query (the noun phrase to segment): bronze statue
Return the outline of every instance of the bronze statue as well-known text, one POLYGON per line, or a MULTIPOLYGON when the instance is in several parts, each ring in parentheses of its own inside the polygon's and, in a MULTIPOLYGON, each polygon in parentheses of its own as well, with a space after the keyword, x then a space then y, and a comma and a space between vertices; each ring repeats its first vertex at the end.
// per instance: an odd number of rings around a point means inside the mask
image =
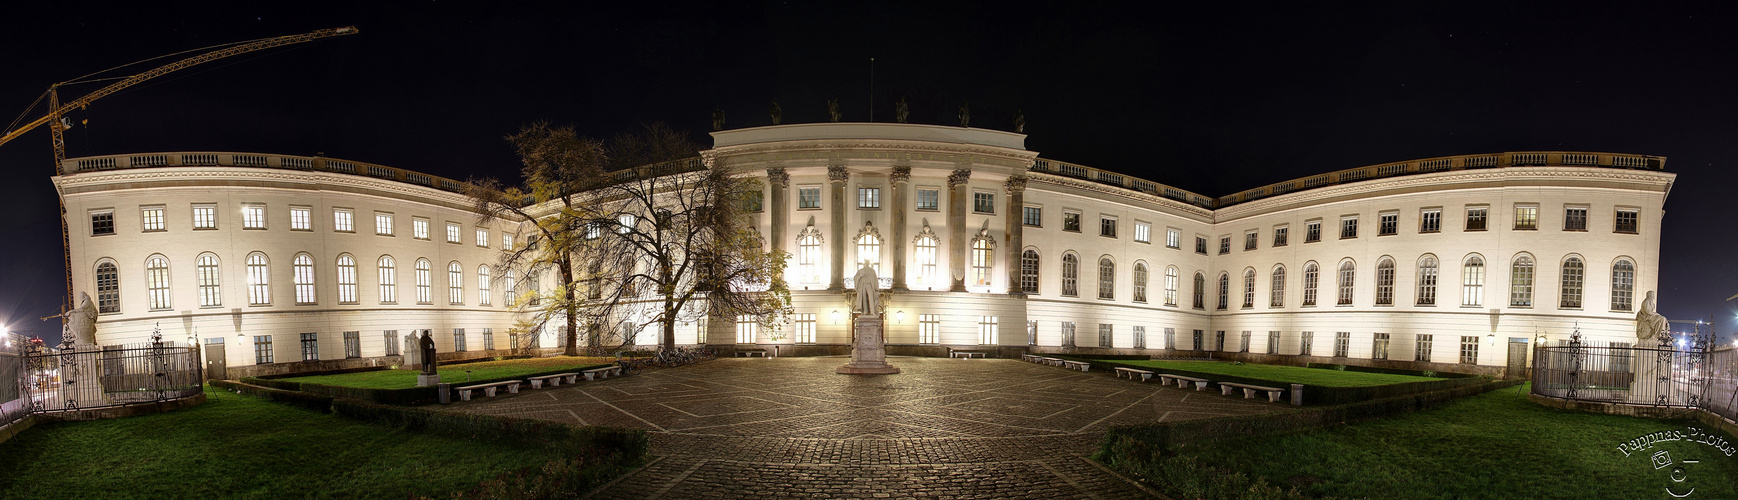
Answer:
POLYGON ((961 127, 969 127, 970 113, 969 103, 965 103, 960 106, 958 115, 961 127))
POLYGON ((725 114, 721 108, 715 108, 712 114, 713 131, 721 131, 725 124, 725 114))
POLYGON ((1013 120, 1016 133, 1024 133, 1024 129, 1026 121, 1023 114, 1023 110, 1017 110, 1013 120))
POLYGON ((840 122, 842 119, 842 114, 839 108, 838 100, 836 98, 827 100, 828 110, 831 122, 840 122))
POLYGON ((782 121, 782 108, 778 102, 774 100, 769 111, 769 113, 773 125, 779 125, 782 121))
POLYGON ((900 100, 896 104, 896 113, 895 118, 898 123, 908 123, 909 109, 906 99, 902 96, 900 100))
POLYGON ((419 340, 419 349, 421 354, 422 370, 423 375, 437 375, 436 349, 435 343, 430 336, 429 331, 425 329, 422 336, 419 340))

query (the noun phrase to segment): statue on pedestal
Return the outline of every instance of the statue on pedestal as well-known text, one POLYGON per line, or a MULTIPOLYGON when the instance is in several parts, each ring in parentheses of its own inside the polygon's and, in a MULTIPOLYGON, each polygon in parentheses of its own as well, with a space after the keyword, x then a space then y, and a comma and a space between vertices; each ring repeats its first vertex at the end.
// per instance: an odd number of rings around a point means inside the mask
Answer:
POLYGON ((436 350, 435 344, 429 334, 429 330, 424 330, 423 334, 420 338, 418 344, 421 356, 422 374, 427 375, 434 375, 437 373, 436 350))
POLYGON ((883 322, 880 313, 879 280, 873 267, 865 265, 854 275, 855 291, 854 307, 859 313, 854 320, 855 340, 851 356, 851 362, 837 369, 836 374, 875 375, 897 374, 901 370, 886 363, 883 322))
POLYGON ((863 316, 878 316, 880 303, 878 287, 878 277, 873 267, 865 265, 857 272, 853 278, 856 290, 856 298, 854 302, 855 309, 863 316))
POLYGON ((87 347, 96 345, 95 334, 96 329, 95 322, 99 312, 87 292, 80 292, 79 306, 65 312, 60 315, 64 319, 63 330, 63 339, 74 341, 77 346, 87 347))
POLYGON ((1638 340, 1644 340, 1655 339, 1663 335, 1669 335, 1669 322, 1667 318, 1657 312, 1657 302, 1655 296, 1656 291, 1648 291, 1640 307, 1636 317, 1636 332, 1638 340))

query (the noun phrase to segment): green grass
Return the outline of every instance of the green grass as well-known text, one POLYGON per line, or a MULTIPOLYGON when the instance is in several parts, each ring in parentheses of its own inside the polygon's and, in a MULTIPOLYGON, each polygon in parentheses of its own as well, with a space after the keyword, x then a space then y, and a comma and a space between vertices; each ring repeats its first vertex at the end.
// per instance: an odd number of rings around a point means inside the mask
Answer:
MULTIPOLYGON (((572 357, 559 356, 544 358, 516 359, 436 366, 443 382, 458 384, 471 380, 507 378, 559 370, 579 370, 613 362, 613 358, 591 357, 572 357)), ((421 370, 400 369, 285 378, 280 380, 369 389, 396 389, 416 387, 416 379, 421 370)))
POLYGON ((1312 497, 1401 498, 1667 498, 1664 488, 1672 485, 1680 494, 1695 486, 1694 498, 1738 498, 1738 489, 1731 478, 1738 477, 1738 456, 1728 457, 1714 448, 1688 440, 1655 444, 1655 448, 1625 456, 1616 445, 1658 431, 1684 431, 1691 426, 1713 432, 1698 424, 1560 410, 1541 406, 1525 399, 1525 384, 1452 402, 1440 408, 1304 434, 1277 437, 1232 439, 1184 448, 1181 459, 1264 478, 1268 484, 1288 488, 1299 485, 1299 492, 1312 497), (1675 484, 1670 477, 1672 466, 1656 470, 1650 463, 1651 454, 1663 449, 1685 469, 1686 481, 1675 484), (1682 464, 1683 459, 1700 460, 1699 464, 1682 464))
POLYGON ((556 450, 497 443, 480 443, 394 429, 208 388, 206 404, 172 412, 109 420, 39 424, 0 446, 0 464, 7 464, 0 476, 0 498, 406 498, 408 494, 444 497, 450 492, 474 488, 479 482, 516 469, 543 465, 559 455, 556 450))
POLYGON ((1170 369, 1249 378, 1327 387, 1365 387, 1441 379, 1417 376, 1270 365, 1252 364, 1234 364, 1226 362, 1147 360, 1109 360, 1117 363, 1161 369, 1170 369))

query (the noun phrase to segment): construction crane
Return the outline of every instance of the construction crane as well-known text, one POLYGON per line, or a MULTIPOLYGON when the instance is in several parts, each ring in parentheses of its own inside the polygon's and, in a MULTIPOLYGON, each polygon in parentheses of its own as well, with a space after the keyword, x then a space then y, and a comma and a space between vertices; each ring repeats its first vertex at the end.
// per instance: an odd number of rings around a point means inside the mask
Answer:
MULTIPOLYGON (((74 82, 69 81, 52 84, 47 91, 49 113, 0 136, 0 146, 46 123, 52 135, 55 176, 64 174, 65 145, 63 132, 68 127, 61 117, 76 109, 84 109, 93 101, 154 78, 189 67, 229 57, 275 47, 304 43, 331 37, 355 34, 360 31, 352 26, 324 29, 302 34, 262 39, 200 54, 133 75, 64 104, 59 103, 59 88, 74 82)), ((64 200, 60 201, 60 209, 63 246, 63 259, 66 266, 67 294, 62 310, 72 309, 73 286, 68 229, 64 200)))

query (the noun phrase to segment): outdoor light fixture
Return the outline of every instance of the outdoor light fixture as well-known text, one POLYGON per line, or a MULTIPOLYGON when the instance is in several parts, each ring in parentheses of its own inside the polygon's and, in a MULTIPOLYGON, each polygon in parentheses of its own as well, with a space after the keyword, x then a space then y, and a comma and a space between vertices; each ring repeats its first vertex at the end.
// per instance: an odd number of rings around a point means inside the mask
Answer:
POLYGON ((831 312, 831 319, 835 324, 839 323, 841 315, 839 310, 836 309, 831 312))
POLYGON ((902 324, 905 314, 903 310, 896 311, 896 322, 902 324))

